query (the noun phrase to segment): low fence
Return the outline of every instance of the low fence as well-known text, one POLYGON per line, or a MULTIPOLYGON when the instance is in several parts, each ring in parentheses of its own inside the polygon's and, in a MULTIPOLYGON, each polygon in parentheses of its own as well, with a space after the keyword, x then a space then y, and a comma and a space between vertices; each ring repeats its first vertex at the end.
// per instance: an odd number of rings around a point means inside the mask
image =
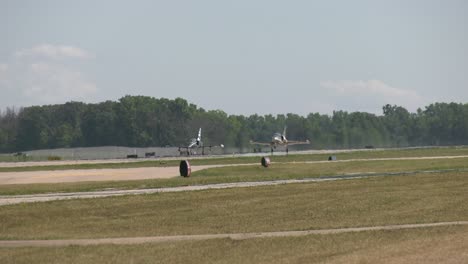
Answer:
MULTIPOLYGON (((0 154, 0 160, 4 159, 7 157, 16 157, 15 161, 22 160, 18 158, 24 157, 27 160, 40 160, 52 157, 60 157, 61 159, 72 160, 112 159, 135 158, 151 158, 172 157, 187 156, 187 148, 169 147, 153 147, 141 148, 131 147, 109 146, 105 146, 101 147, 66 148, 53 149, 49 149, 26 151, 19 153, 0 154)), ((214 147, 195 148, 190 149, 190 155, 196 156, 205 155, 232 155, 251 153, 256 153, 257 155, 268 154, 270 153, 270 147, 261 148, 252 146, 247 148, 236 148, 230 147, 229 148, 214 147)), ((304 150, 304 147, 298 146, 290 146, 290 150, 304 150)), ((274 151, 284 152, 284 147, 279 147, 274 151)))

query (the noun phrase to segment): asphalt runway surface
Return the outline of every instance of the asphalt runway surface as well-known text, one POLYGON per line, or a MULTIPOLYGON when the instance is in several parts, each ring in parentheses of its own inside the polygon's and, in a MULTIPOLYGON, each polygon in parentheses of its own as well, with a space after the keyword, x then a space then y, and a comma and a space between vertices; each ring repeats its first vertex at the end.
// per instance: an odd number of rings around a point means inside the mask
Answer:
MULTIPOLYGON (((221 158, 244 157, 255 157, 270 156, 271 152, 265 152, 261 153, 237 153, 218 155, 205 155, 203 156, 199 155, 185 156, 167 157, 149 158, 127 159, 124 158, 120 159, 108 159, 86 160, 71 160, 49 161, 38 161, 16 162, 0 162, 0 167, 18 167, 41 166, 73 165, 84 164, 94 164, 117 163, 132 163, 146 161, 155 161, 178 160, 188 159, 192 160, 194 159, 221 158)), ((333 154, 360 151, 371 151, 394 150, 401 150, 399 149, 388 149, 381 148, 377 149, 352 149, 330 150, 317 150, 295 151, 290 151, 289 154, 333 154)), ((284 151, 276 151, 273 156, 282 156, 287 155, 284 151)))
POLYGON ((83 246, 109 244, 115 244, 124 245, 133 244, 154 243, 184 241, 196 241, 214 239, 225 239, 240 240, 260 238, 283 237, 294 237, 312 235, 317 235, 336 234, 354 232, 390 230, 396 230, 422 228, 438 227, 445 226, 468 225, 468 221, 456 221, 454 222, 443 222, 419 224, 410 224, 394 225, 380 226, 324 229, 313 230, 291 231, 266 232, 248 233, 213 234, 189 235, 167 236, 139 237, 102 238, 94 239, 77 239, 55 240, 20 240, 0 241, 0 247, 4 248, 25 247, 52 247, 75 246, 83 246))

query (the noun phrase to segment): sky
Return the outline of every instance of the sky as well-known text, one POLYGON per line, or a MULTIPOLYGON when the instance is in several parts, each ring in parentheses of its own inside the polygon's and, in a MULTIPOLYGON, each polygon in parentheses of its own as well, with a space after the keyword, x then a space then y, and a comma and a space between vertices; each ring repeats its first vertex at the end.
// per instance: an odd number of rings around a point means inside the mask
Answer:
POLYGON ((140 95, 172 99, 180 97, 207 110, 222 110, 229 114, 280 114, 293 113, 303 115, 310 113, 331 114, 334 110, 359 111, 382 114, 382 105, 389 104, 402 106, 412 112, 435 102, 468 103, 468 0, 371 0, 339 1, 335 0, 311 1, 239 0, 233 1, 200 0, 196 1, 124 1, 2 0, 0 4, 0 108, 63 103, 70 101, 93 103, 109 100, 117 100, 126 95, 140 95))

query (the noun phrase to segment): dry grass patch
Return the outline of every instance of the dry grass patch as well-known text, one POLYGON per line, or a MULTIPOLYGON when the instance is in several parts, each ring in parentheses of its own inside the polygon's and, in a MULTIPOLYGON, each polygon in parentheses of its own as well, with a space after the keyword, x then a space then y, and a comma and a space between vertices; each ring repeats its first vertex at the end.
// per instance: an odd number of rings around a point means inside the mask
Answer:
POLYGON ((0 249, 0 263, 7 263, 179 263, 426 263, 465 263, 468 259, 468 228, 463 226, 424 228, 408 230, 378 231, 327 235, 313 235, 301 237, 266 238, 236 241, 228 239, 220 239, 203 241, 185 242, 153 243, 138 245, 121 245, 75 246, 51 248, 26 248, 0 249))

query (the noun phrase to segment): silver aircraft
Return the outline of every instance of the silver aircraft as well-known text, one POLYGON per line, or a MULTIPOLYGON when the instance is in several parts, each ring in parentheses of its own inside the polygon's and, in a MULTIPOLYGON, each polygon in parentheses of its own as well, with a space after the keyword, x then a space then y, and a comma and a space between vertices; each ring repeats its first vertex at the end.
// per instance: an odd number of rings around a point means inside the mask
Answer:
POLYGON ((270 146, 272 155, 274 150, 278 146, 285 146, 286 148, 286 153, 288 153, 288 147, 289 145, 310 144, 309 140, 302 141, 288 140, 286 137, 286 127, 284 127, 283 133, 274 133, 270 142, 256 142, 251 140, 249 144, 258 145, 266 145, 270 146))
POLYGON ((223 143, 218 146, 204 146, 203 142, 202 141, 202 130, 200 127, 196 138, 192 138, 187 146, 183 146, 179 147, 179 149, 180 155, 187 154, 185 155, 189 156, 193 154, 198 154, 195 152, 191 150, 197 149, 201 149, 201 155, 205 155, 205 147, 208 148, 210 154, 212 149, 212 148, 216 148, 219 147, 224 148, 224 147, 223 143))
POLYGON ((180 155, 182 155, 184 153, 188 156, 192 154, 192 149, 194 148, 198 148, 203 147, 203 143, 201 140, 201 128, 199 128, 198 135, 196 138, 192 138, 189 142, 187 146, 180 146, 179 149, 180 155))

